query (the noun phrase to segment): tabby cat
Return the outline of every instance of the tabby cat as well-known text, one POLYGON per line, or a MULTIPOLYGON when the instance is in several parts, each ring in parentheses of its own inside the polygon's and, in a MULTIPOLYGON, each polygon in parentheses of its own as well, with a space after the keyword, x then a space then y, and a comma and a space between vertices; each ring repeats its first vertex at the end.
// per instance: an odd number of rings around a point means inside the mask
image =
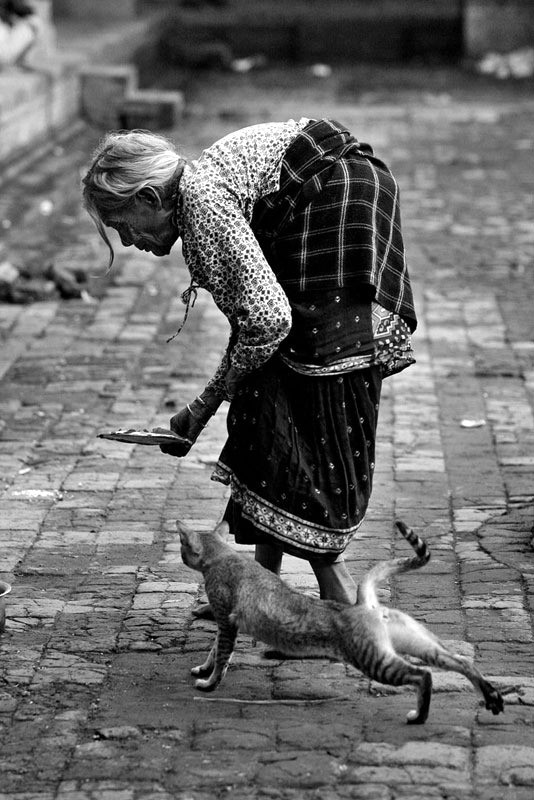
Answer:
POLYGON ((417 690, 417 708, 408 713, 407 723, 422 724, 428 717, 432 688, 432 677, 430 669, 410 663, 401 654, 415 657, 425 664, 460 673, 466 676, 483 696, 486 708, 496 715, 504 710, 502 696, 480 673, 469 659, 451 652, 424 626, 403 612, 379 605, 375 589, 377 584, 393 575, 423 566, 431 556, 425 542, 400 521, 395 526, 415 550, 416 556, 380 562, 365 575, 359 587, 356 605, 344 605, 334 601, 317 599, 298 592, 246 555, 237 552, 225 543, 226 523, 222 523, 212 532, 193 533, 178 521, 182 559, 187 566, 203 573, 206 590, 218 628, 215 642, 204 664, 192 669, 197 690, 213 691, 225 675, 239 630, 273 647, 279 652, 298 658, 323 657, 350 663, 372 679, 385 684, 398 685, 413 684, 417 690))

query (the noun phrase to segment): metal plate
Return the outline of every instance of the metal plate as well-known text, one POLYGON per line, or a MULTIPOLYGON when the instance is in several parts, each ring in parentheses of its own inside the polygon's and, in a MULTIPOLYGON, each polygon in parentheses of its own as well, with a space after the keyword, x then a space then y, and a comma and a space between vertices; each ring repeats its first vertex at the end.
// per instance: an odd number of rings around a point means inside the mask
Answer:
POLYGON ((105 432, 97 434, 97 438, 135 444, 150 445, 175 444, 187 445, 191 446, 192 442, 186 438, 178 435, 169 430, 162 428, 156 428, 151 430, 143 429, 120 429, 110 432, 105 432))

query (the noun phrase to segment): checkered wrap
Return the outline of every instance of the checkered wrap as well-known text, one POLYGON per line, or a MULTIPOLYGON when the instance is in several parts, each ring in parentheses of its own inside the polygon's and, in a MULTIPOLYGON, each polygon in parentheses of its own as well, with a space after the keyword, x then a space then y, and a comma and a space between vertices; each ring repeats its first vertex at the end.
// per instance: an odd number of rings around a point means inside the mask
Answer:
POLYGON ((266 258, 288 296, 311 289, 332 288, 353 285, 368 290, 364 295, 404 318, 413 332, 417 324, 401 231, 398 186, 387 166, 374 155, 370 146, 359 142, 337 122, 330 120, 311 121, 298 135, 286 151, 282 164, 280 189, 257 202, 254 208, 252 227, 266 258))

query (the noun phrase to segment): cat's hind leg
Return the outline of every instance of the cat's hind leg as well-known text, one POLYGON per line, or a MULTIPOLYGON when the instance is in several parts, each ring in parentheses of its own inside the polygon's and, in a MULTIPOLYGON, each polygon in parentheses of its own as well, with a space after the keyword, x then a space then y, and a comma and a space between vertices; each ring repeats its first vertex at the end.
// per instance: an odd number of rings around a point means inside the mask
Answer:
POLYGON ((412 663, 400 655, 392 640, 390 633, 389 609, 383 608, 373 609, 365 608, 354 609, 348 613, 344 612, 339 615, 339 629, 343 642, 341 653, 344 660, 359 669, 372 680, 388 685, 396 686, 411 685, 417 689, 417 707, 407 715, 407 724, 423 724, 428 717, 432 693, 432 675, 429 669, 412 663))
POLYGON ((388 631, 392 645, 397 652, 416 657, 424 663, 448 671, 452 671, 462 674, 470 680, 476 690, 483 696, 486 708, 496 715, 504 711, 504 703, 501 695, 479 671, 470 659, 452 652, 432 633, 423 625, 408 615, 394 609, 389 609, 386 615, 388 631))
POLYGON ((205 663, 192 670, 192 674, 198 675, 203 677, 198 677, 194 684, 196 688, 202 691, 211 691, 215 690, 224 677, 227 669, 230 662, 237 633, 237 628, 229 623, 222 625, 219 622, 219 628, 214 645, 211 650, 205 663), (208 675, 207 670, 211 667, 211 672, 208 675), (207 673, 208 677, 204 677, 207 673))
MULTIPOLYGON (((408 712, 406 720, 408 724, 424 724, 428 717, 432 692, 432 675, 430 670, 418 669, 417 674, 417 708, 408 712)), ((414 682, 409 679, 408 683, 414 682)))
POLYGON ((430 670, 414 665, 395 653, 386 653, 379 657, 374 668, 365 671, 373 679, 385 684, 394 686, 409 685, 415 686, 417 694, 417 706, 407 714, 406 724, 424 724, 428 718, 432 693, 432 676, 430 670))
POLYGON ((498 715, 504 711, 504 701, 502 696, 498 690, 485 678, 475 666, 469 658, 451 652, 439 642, 433 654, 432 652, 432 663, 439 668, 445 670, 458 672, 468 678, 478 692, 482 695, 486 709, 491 711, 493 715, 498 715))

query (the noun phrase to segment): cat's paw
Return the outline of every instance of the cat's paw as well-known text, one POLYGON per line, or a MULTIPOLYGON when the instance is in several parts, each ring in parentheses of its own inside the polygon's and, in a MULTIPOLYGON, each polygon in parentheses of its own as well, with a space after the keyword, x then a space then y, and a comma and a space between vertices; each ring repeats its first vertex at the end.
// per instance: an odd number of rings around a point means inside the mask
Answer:
POLYGON ((194 683, 195 688, 201 691, 208 692, 215 690, 220 681, 211 677, 206 679, 197 679, 194 683))
POLYGON ((407 724, 423 724, 426 722, 428 714, 421 714, 418 710, 414 709, 407 714, 406 720, 407 724))
POLYGON ((206 666, 204 663, 195 667, 191 668, 191 675, 201 677, 207 676, 211 674, 212 668, 211 666, 206 666))
POLYGON ((485 700, 485 707, 492 712, 493 715, 497 715, 504 712, 504 701, 502 696, 496 689, 492 689, 491 692, 486 695, 485 700))

